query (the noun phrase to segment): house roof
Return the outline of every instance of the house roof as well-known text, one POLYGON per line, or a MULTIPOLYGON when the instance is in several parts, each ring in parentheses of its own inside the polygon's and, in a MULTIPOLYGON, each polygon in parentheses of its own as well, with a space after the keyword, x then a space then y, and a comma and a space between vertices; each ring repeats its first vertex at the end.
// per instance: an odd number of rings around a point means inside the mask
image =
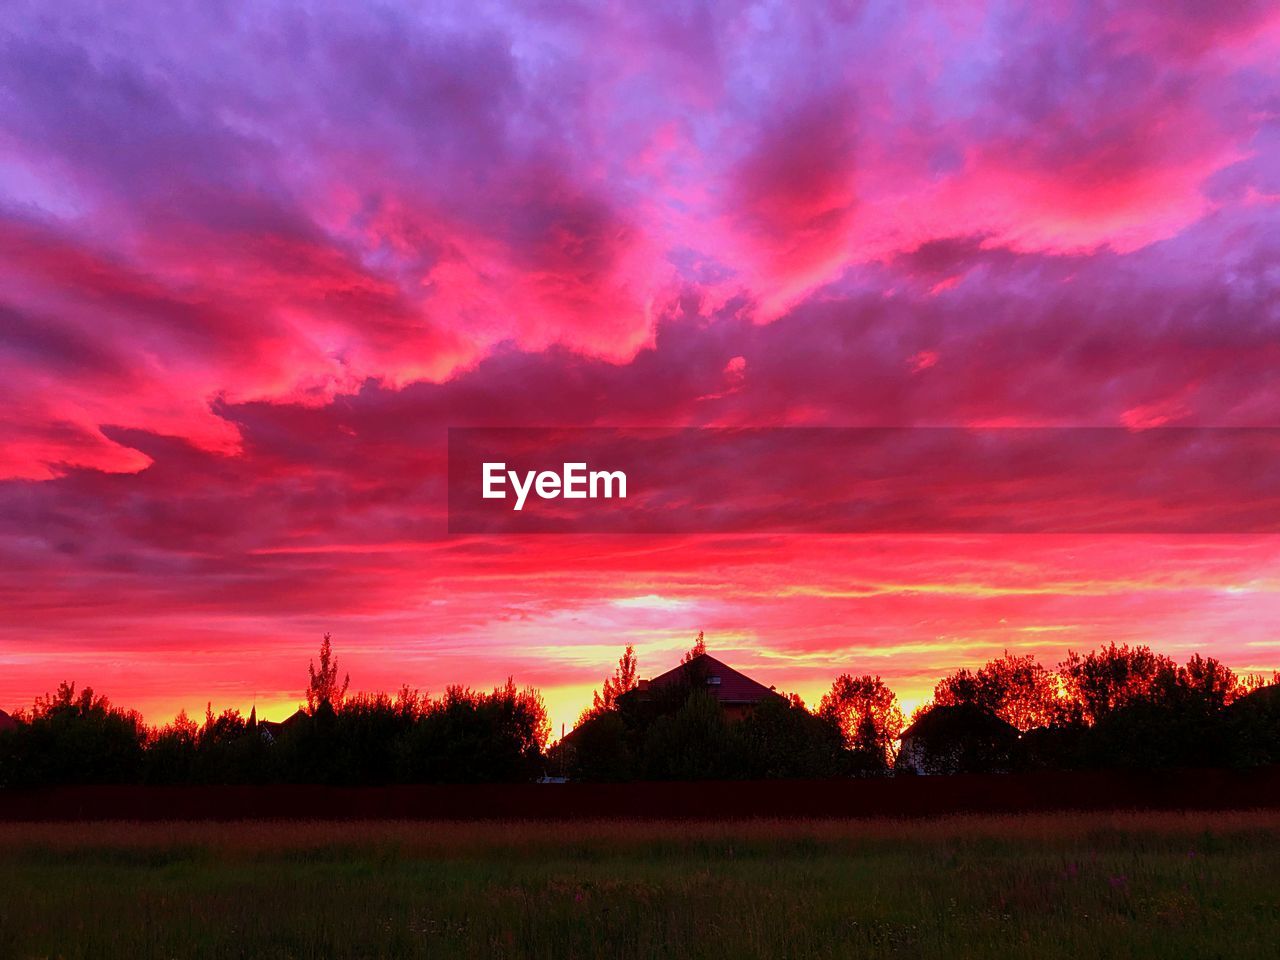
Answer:
POLYGON ((1231 709, 1274 709, 1280 707, 1280 684, 1273 683, 1256 689, 1234 701, 1231 705, 1231 709))
POLYGON ((281 721, 271 721, 264 719, 258 720, 258 725, 269 730, 275 730, 288 729, 307 717, 306 713, 303 709, 299 709, 293 714, 281 721))
POLYGON ((4 711, 0 709, 0 731, 14 729, 18 726, 17 721, 4 711))
POLYGON ((1017 729, 990 712, 972 704, 932 706, 901 733, 900 740, 923 736, 927 737, 969 735, 1017 736, 1017 729))
MULTIPOLYGON (((680 683, 700 682, 723 704, 753 704, 770 697, 781 696, 777 692, 750 678, 708 654, 700 655, 648 681, 648 689, 668 687, 680 683)), ((640 687, 630 693, 640 692, 640 687)))

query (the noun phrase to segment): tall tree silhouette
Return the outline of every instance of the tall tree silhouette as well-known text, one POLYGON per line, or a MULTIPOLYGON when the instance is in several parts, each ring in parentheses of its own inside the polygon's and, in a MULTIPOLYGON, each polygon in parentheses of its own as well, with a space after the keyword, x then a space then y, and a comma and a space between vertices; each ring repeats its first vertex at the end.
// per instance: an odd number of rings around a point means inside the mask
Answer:
POLYGON ((341 707, 349 685, 349 674, 345 676, 340 685, 338 681, 338 664, 332 654, 330 633, 325 633, 321 644, 319 657, 320 661, 319 668, 312 662, 308 665, 309 683, 306 694, 309 713, 314 715, 323 703, 336 710, 341 707))
POLYGON ((592 706, 584 711, 579 720, 579 725, 587 720, 613 710, 617 702, 618 697, 633 689, 636 685, 637 659, 632 645, 628 645, 619 660, 613 676, 605 678, 602 690, 594 692, 592 706))
POLYGON ((843 674, 836 679, 830 692, 823 696, 819 706, 819 716, 835 724, 843 736, 847 748, 873 768, 886 769, 893 757, 896 741, 904 726, 904 718, 893 691, 885 685, 879 676, 864 675, 859 677, 843 674))
POLYGON ((699 656, 707 653, 704 637, 704 632, 700 630, 691 649, 684 654, 681 661, 682 664, 687 664, 699 656))

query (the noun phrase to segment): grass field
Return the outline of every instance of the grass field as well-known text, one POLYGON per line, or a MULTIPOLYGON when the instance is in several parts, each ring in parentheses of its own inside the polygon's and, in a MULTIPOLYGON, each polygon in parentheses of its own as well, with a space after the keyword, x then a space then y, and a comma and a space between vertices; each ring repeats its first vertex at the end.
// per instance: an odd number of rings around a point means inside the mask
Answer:
POLYGON ((1068 814, 905 821, 542 824, 320 823, 0 824, 0 958, 80 958, 681 957, 885 957, 940 958, 1277 957, 1280 953, 1280 812, 1208 814, 1068 814))

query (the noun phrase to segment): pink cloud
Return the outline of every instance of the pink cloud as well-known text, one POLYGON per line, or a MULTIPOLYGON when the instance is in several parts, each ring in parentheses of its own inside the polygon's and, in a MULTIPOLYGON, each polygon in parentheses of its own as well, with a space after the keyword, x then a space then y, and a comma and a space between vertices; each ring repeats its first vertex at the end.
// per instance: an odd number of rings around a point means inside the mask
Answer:
POLYGON ((908 359, 908 367, 913 374, 917 374, 936 366, 939 359, 939 355, 936 351, 924 350, 917 353, 908 359))

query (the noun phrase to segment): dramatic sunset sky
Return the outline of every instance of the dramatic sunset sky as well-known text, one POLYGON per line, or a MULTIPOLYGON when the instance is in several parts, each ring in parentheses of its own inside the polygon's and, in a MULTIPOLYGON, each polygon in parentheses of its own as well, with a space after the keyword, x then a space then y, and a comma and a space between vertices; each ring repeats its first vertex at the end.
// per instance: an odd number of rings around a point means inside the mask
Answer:
POLYGON ((494 685, 508 676, 543 688, 555 725, 573 720, 627 642, 637 645, 642 676, 666 670, 701 628, 711 651, 761 681, 815 700, 839 671, 879 673, 912 705, 947 671, 1011 649, 1056 660, 1107 640, 1147 643, 1180 659, 1199 649, 1244 670, 1280 668, 1280 536, 836 535, 446 536, 447 426, 959 425, 1280 426, 1280 10, 1273 2, 795 3, 78 3, 6 3, 0 28, 0 708, 13 709, 70 678, 159 720, 212 703, 279 715, 300 701, 308 662, 327 630, 355 689, 494 685))

